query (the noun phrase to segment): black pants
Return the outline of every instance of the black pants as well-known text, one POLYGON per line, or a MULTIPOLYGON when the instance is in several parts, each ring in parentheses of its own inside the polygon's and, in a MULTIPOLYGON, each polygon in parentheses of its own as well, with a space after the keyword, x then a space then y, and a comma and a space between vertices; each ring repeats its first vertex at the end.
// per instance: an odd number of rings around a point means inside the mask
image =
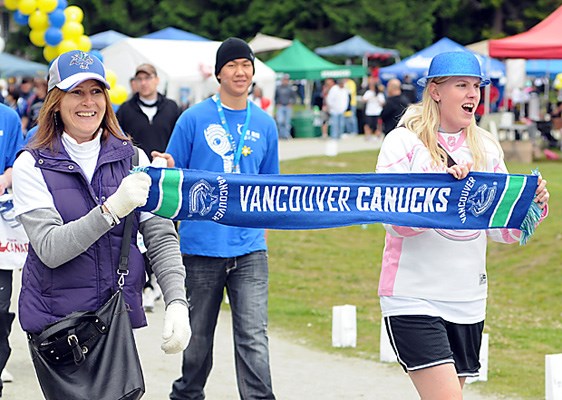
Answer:
MULTIPOLYGON (((11 331, 11 327, 16 314, 9 312, 11 302, 12 290, 13 271, 9 270, 0 270, 0 374, 5 367, 11 352, 11 350, 8 339, 11 331)), ((2 394, 3 383, 0 378, 0 398, 2 394)))

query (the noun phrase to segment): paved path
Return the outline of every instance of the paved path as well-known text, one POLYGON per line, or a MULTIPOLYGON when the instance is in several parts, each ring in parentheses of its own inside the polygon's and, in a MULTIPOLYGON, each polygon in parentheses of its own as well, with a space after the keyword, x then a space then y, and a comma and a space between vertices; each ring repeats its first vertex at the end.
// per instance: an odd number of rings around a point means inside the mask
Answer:
MULTIPOLYGON (((318 352, 285 339, 277 332, 273 331, 270 335, 271 365, 275 393, 280 400, 405 400, 418 398, 415 391, 406 374, 395 364, 386 364, 318 352)), ((173 380, 180 375, 181 355, 165 355, 160 349, 160 337, 164 313, 163 302, 158 301, 154 312, 148 315, 149 327, 139 330, 137 337, 138 345, 144 368, 147 392, 143 400, 166 400, 173 380)), ((238 400, 235 382, 230 317, 230 312, 221 312, 215 343, 215 364, 207 386, 207 399, 212 400, 238 400)), ((32 367, 24 334, 16 321, 11 338, 13 352, 7 367, 15 378, 14 382, 5 384, 4 398, 12 400, 41 400, 42 396, 32 367)), ((320 139, 298 139, 280 143, 281 158, 285 159, 324 154, 326 142, 320 139)), ((365 142, 362 137, 342 139, 339 145, 340 152, 376 148, 377 144, 373 142, 365 142)), ((465 391, 465 400, 496 400, 491 397, 485 397, 476 393, 470 385, 465 391)), ((14 296, 13 309, 17 304, 17 293, 22 275, 17 271, 14 275, 14 296)))

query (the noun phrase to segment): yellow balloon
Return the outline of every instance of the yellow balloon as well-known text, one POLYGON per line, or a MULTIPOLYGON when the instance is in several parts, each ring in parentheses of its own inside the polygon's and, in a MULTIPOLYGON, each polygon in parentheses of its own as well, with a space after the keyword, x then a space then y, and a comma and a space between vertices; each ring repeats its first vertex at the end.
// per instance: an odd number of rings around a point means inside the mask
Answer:
POLYGON ((43 51, 43 55, 46 61, 49 62, 55 59, 58 55, 58 51, 56 46, 50 46, 48 45, 44 47, 43 51))
POLYGON ((555 78, 553 85, 556 90, 558 90, 562 89, 562 73, 558 73, 555 78))
POLYGON ((126 101, 127 97, 127 92, 125 87, 121 85, 116 85, 115 87, 109 90, 109 94, 111 102, 116 105, 120 105, 126 101))
POLYGON ((9 10, 13 11, 18 9, 19 4, 19 0, 4 0, 4 6, 9 10))
POLYGON ((37 10, 36 9, 29 17, 28 24, 31 29, 42 30, 46 30, 49 26, 50 25, 48 15, 44 12, 37 10))
POLYGON ((56 46, 58 54, 59 55, 68 52, 68 51, 77 50, 77 45, 73 40, 65 39, 67 40, 63 40, 56 46))
POLYGON ((46 45, 46 42, 44 37, 46 30, 32 29, 29 34, 29 36, 31 43, 38 47, 42 47, 46 45))
POLYGON ((91 41, 89 37, 85 35, 81 35, 77 40, 74 41, 78 44, 78 49, 87 52, 91 51, 92 45, 91 41))
POLYGON ((72 21, 68 21, 61 27, 61 31, 64 39, 76 40, 81 36, 84 34, 84 28, 82 24, 78 22, 72 21))
POLYGON ((117 86, 117 76, 115 72, 111 70, 107 69, 106 70, 106 80, 111 88, 113 89, 114 88, 117 86))
POLYGON ((18 8, 21 13, 25 15, 29 15, 34 12, 37 8, 37 4, 36 0, 19 0, 18 8))
POLYGON ((77 6, 73 5, 69 6, 64 9, 64 13, 67 22, 69 21, 73 21, 81 23, 83 19, 83 12, 81 8, 77 6))
POLYGON ((47 14, 53 11, 57 8, 58 2, 58 0, 38 0, 37 5, 38 9, 47 14))

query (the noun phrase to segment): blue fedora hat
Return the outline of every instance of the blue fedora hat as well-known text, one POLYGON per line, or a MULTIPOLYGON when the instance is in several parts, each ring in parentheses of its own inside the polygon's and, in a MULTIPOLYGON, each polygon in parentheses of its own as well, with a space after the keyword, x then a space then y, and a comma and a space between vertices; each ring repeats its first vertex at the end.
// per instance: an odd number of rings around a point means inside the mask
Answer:
POLYGON ((437 77, 456 76, 467 76, 480 78, 481 82, 480 86, 487 86, 491 81, 483 75, 481 69, 479 61, 472 53, 465 51, 455 51, 453 52, 445 52, 437 55, 432 59, 427 76, 420 78, 417 82, 418 85, 424 87, 427 83, 429 79, 437 77))

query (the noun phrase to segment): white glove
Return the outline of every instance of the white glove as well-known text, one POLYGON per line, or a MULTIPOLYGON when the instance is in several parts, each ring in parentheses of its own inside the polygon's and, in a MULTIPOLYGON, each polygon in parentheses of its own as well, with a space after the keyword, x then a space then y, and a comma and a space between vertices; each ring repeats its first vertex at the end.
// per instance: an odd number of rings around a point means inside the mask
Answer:
POLYGON ((123 218, 136 208, 145 205, 148 197, 148 194, 151 183, 151 179, 148 174, 142 172, 138 172, 125 177, 121 182, 115 193, 106 200, 105 204, 109 211, 118 217, 123 218))
POLYGON ((188 308, 182 303, 178 302, 174 302, 167 307, 165 314, 162 335, 163 343, 162 341, 161 349, 167 354, 174 354, 184 350, 188 345, 191 336, 191 332, 188 308))

